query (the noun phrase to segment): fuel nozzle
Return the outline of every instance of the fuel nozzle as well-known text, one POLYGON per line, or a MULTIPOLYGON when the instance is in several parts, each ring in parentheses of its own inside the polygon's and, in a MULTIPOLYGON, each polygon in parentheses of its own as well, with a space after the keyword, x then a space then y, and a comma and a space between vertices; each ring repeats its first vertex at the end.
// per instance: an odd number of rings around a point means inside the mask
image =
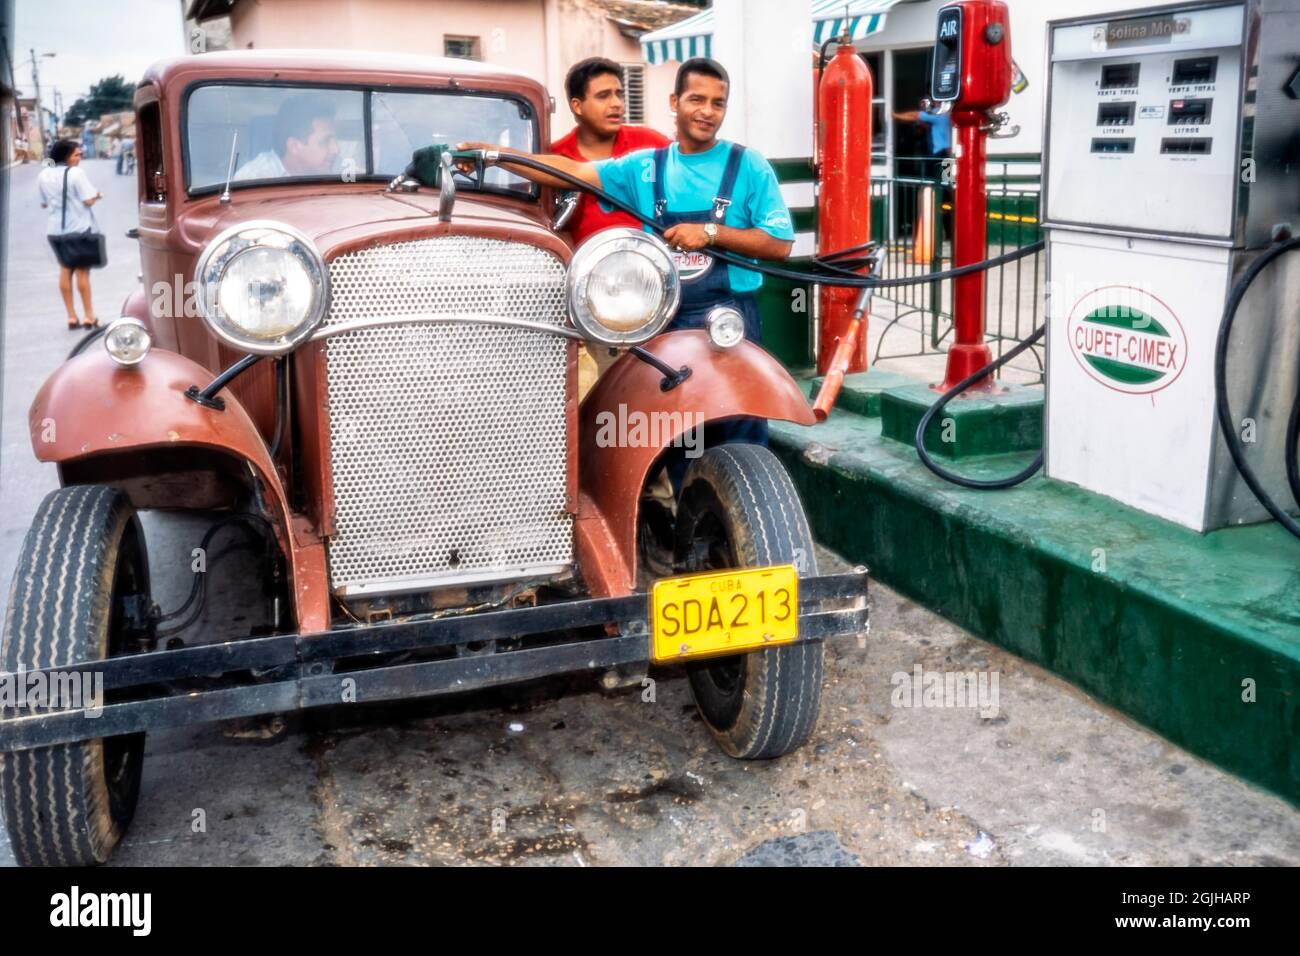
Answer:
MULTIPOLYGON (((851 322, 837 346, 819 391, 813 403, 813 415, 819 422, 827 419, 842 387, 845 376, 864 330, 872 296, 874 290, 872 286, 865 286, 860 289, 854 305, 851 322)), ((871 274, 876 274, 884 253, 883 246, 871 254, 871 274)))
POLYGON ((441 188, 444 173, 454 162, 469 161, 474 163, 477 176, 481 182, 485 157, 480 150, 459 150, 447 144, 432 144, 415 150, 405 170, 388 185, 388 192, 405 189, 407 183, 413 183, 433 189, 441 188))

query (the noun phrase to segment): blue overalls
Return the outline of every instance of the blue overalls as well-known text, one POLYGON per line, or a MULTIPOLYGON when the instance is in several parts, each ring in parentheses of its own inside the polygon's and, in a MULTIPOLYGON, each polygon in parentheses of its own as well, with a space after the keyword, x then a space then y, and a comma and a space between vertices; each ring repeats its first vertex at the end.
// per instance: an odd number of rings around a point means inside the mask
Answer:
MULTIPOLYGON (((667 327, 667 331, 705 328, 705 316, 714 306, 725 304, 735 306, 743 314, 746 339, 757 344, 761 341, 761 322, 753 294, 737 294, 730 289, 728 264, 714 260, 706 273, 690 281, 683 281, 681 303, 678 313, 667 327)), ((686 212, 668 211, 664 188, 666 163, 669 147, 660 147, 654 151, 654 219, 664 229, 680 223, 723 223, 738 175, 745 146, 733 144, 711 209, 686 212)), ((768 444, 768 423, 764 418, 734 417, 705 426, 704 447, 727 443, 768 444)), ((674 449, 666 462, 674 490, 678 490, 689 463, 680 450, 674 449)))

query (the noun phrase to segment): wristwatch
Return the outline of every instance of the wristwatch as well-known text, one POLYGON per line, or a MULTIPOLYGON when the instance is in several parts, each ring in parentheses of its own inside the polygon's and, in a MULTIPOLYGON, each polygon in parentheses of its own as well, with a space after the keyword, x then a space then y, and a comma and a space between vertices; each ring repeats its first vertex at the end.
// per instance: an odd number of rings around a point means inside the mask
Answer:
POLYGON ((708 239, 708 245, 712 246, 715 244, 718 234, 718 226, 714 223, 709 222, 704 225, 704 232, 708 239))

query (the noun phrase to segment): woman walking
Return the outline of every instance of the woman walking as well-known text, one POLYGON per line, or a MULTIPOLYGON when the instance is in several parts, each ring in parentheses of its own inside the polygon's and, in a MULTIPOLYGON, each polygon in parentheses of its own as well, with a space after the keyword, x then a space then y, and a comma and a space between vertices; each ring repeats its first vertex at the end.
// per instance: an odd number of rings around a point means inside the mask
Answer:
POLYGON ((95 230, 95 223, 89 208, 103 197, 92 184, 84 171, 79 166, 83 150, 76 141, 64 139, 55 142, 49 155, 55 165, 42 170, 38 177, 42 208, 48 208, 47 237, 60 263, 59 289, 66 309, 68 329, 73 330, 83 327, 92 329, 100 327, 92 306, 89 266, 76 264, 70 265, 65 262, 67 254, 58 237, 95 230), (85 315, 85 323, 79 323, 74 304, 73 289, 74 277, 85 315))

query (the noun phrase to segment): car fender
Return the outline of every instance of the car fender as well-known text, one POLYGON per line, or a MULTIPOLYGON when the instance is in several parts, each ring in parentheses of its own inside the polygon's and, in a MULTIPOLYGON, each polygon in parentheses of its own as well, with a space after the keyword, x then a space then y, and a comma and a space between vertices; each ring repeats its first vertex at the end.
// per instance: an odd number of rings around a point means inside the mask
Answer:
POLYGON ((675 369, 689 366, 692 375, 668 392, 660 389, 663 373, 630 353, 623 356, 606 371, 583 401, 580 411, 578 550, 589 587, 600 596, 632 593, 636 576, 636 531, 640 494, 654 462, 687 428, 740 414, 807 425, 816 423, 810 404, 786 368, 759 346, 746 340, 726 351, 714 348, 703 330, 682 330, 661 335, 643 348, 675 369), (643 421, 659 421, 656 443, 609 441, 609 425, 629 420, 634 413, 643 421))
POLYGON ((204 385, 213 378, 210 371, 180 354, 155 348, 135 367, 119 367, 102 348, 92 347, 58 367, 39 388, 28 414, 31 443, 38 460, 77 470, 78 482, 95 481, 95 459, 118 459, 125 453, 184 448, 202 448, 246 462, 260 481, 263 498, 288 561, 299 628, 305 631, 326 630, 329 622, 329 594, 326 580, 324 545, 303 520, 291 514, 285 491, 264 442, 248 414, 227 388, 219 393, 225 404, 224 411, 206 407, 184 396, 190 385, 204 385))

